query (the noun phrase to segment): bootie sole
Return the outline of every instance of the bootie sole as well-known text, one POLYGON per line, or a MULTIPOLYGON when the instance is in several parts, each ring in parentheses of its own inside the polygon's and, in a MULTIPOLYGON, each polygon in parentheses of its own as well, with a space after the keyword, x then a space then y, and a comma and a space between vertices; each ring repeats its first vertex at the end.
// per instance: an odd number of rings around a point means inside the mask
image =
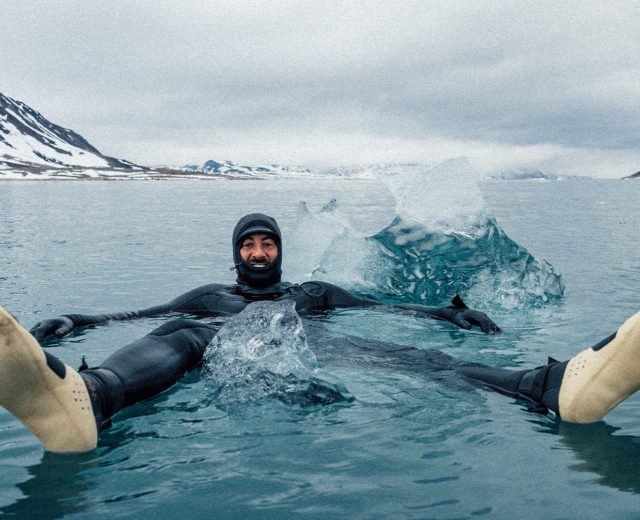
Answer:
POLYGON ((97 428, 87 388, 79 374, 65 364, 64 377, 61 377, 48 366, 46 357, 40 345, 6 310, 0 307, 0 404, 22 422, 41 442, 47 450, 60 453, 85 452, 95 448, 97 444, 97 428))
POLYGON ((618 404, 640 388, 640 311, 627 320, 619 329, 614 339, 599 350, 587 349, 572 358, 567 365, 560 388, 559 399, 560 417, 568 422, 581 423, 589 423, 599 420, 618 404))

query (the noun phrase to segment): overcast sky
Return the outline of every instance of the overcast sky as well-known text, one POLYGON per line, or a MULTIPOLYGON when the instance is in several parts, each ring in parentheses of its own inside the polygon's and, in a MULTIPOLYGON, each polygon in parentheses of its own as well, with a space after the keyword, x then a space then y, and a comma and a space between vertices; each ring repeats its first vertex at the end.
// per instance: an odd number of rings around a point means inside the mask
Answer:
POLYGON ((79 133, 105 154, 149 165, 199 163, 209 159, 316 166, 365 164, 385 162, 434 162, 465 155, 482 171, 513 167, 539 167, 556 173, 583 174, 600 177, 618 177, 640 171, 640 2, 450 1, 214 1, 3 1, 0 16, 0 91, 33 107, 52 121, 79 133))

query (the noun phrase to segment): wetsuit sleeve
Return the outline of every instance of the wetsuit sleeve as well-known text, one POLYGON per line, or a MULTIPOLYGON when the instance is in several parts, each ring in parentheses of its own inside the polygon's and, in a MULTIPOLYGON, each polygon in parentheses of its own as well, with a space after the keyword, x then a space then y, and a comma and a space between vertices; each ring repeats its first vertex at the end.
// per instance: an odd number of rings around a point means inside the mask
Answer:
POLYGON ((64 316, 72 320, 75 327, 94 325, 116 320, 128 320, 146 317, 156 316, 173 312, 216 312, 215 303, 217 298, 206 297, 215 295, 219 286, 218 284, 210 284, 189 291, 167 303, 152 307, 135 311, 117 312, 116 313, 92 315, 78 314, 68 314, 64 316))
POLYGON ((429 307, 411 304, 395 304, 391 305, 381 304, 378 308, 393 312, 411 313, 417 315, 449 322, 463 329, 470 329, 474 326, 479 327, 484 333, 496 333, 501 332, 501 328, 483 312, 474 310, 468 308, 459 295, 456 295, 452 300, 452 305, 445 307, 429 307))
POLYGON ((378 301, 362 298, 351 293, 340 287, 324 282, 311 282, 303 284, 303 288, 310 285, 310 290, 306 289, 310 294, 315 296, 312 291, 315 291, 322 295, 322 304, 324 309, 329 309, 341 307, 360 307, 376 305, 380 305, 378 301), (315 287, 322 287, 321 292, 315 287))
POLYGON ((325 303, 327 308, 375 306, 377 310, 391 312, 396 312, 408 314, 417 314, 438 319, 450 321, 453 314, 452 309, 431 307, 409 304, 386 304, 375 300, 363 298, 355 295, 337 286, 326 283, 321 283, 325 290, 325 303))
MULTIPOLYGON (((439 308, 408 304, 387 304, 374 300, 360 297, 353 294, 340 287, 324 282, 320 284, 324 290, 324 303, 327 308, 375 306, 377 310, 410 314, 419 314, 431 317, 450 321, 452 313, 448 308, 439 308)), ((311 282, 315 284, 318 282, 311 282)))
POLYGON ((450 307, 430 307, 412 304, 387 304, 373 300, 358 297, 339 287, 323 282, 325 301, 326 308, 371 306, 380 311, 417 315, 450 322, 463 329, 469 329, 476 325, 485 333, 495 333, 501 331, 500 327, 496 324, 485 314, 468 308, 459 295, 454 296, 450 307))

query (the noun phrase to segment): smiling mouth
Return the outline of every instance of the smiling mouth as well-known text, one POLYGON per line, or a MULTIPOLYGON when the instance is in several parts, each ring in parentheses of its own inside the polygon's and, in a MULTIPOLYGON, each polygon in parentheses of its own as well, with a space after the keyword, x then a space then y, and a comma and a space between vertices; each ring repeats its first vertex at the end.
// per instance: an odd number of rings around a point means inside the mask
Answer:
POLYGON ((248 263, 253 267, 259 269, 264 269, 268 267, 272 263, 265 260, 263 260, 257 261, 253 260, 248 263))

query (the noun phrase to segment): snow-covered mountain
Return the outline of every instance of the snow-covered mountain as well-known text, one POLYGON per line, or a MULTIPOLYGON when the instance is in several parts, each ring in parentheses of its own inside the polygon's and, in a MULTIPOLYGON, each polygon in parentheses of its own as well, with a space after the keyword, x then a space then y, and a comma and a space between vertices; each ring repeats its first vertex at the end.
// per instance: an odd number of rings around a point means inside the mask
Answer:
POLYGON ((214 174, 232 177, 243 177, 264 178, 274 176, 286 176, 291 177, 296 176, 310 176, 314 174, 311 170, 302 168, 277 165, 260 165, 256 166, 242 165, 229 161, 218 162, 214 160, 210 160, 205 162, 202 166, 194 165, 188 165, 183 168, 185 171, 197 173, 214 174))
POLYGON ((44 169, 66 169, 70 167, 93 168, 112 168, 128 170, 140 167, 127 161, 105 156, 78 134, 53 123, 24 103, 13 99, 0 93, 0 170, 28 170, 36 172, 44 169))
POLYGON ((187 172, 206 174, 214 174, 232 178, 241 178, 300 177, 308 178, 313 177, 369 178, 373 178, 394 168, 400 168, 414 166, 414 164, 381 164, 361 166, 337 167, 327 167, 316 169, 312 169, 295 166, 273 165, 243 165, 230 161, 221 161, 210 160, 201 165, 186 165, 182 169, 187 172))
POLYGON ((491 180, 512 181, 516 180, 537 181, 552 181, 572 179, 573 180, 584 180, 591 179, 591 177, 585 176, 563 176, 537 169, 511 169, 491 174, 487 178, 491 180))

